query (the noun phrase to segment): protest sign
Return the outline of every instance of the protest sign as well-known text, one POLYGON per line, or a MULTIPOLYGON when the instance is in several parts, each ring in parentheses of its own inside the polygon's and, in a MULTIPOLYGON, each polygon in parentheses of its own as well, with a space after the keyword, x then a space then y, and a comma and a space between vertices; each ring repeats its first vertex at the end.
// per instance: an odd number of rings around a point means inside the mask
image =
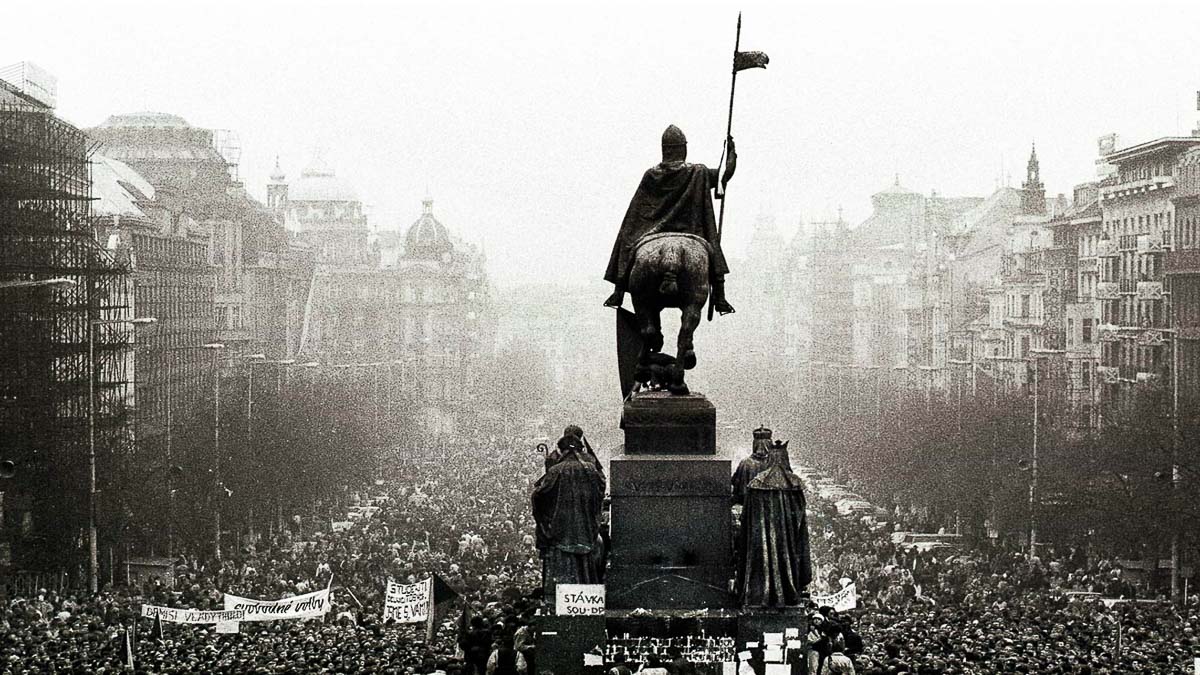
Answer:
POLYGON ((330 588, 319 591, 273 601, 251 599, 225 594, 224 603, 226 610, 244 610, 244 621, 265 621, 295 619, 323 616, 330 609, 330 588))
POLYGON ((229 621, 240 621, 244 615, 243 610, 214 610, 210 611, 202 610, 181 609, 143 604, 141 608, 141 617, 146 618, 157 618, 161 621, 177 623, 200 624, 214 624, 229 621))
POLYGON ((431 602, 432 578, 412 584, 402 584, 389 580, 386 588, 383 618, 385 622, 390 619, 400 623, 413 623, 427 621, 431 602))
POLYGON ((830 607, 839 612, 857 608, 857 600, 856 587, 853 583, 845 586, 842 590, 835 593, 826 595, 814 594, 810 598, 818 607, 830 607))
POLYGON ((563 616, 578 616, 603 615, 605 611, 605 588, 603 584, 557 584, 555 601, 556 615, 563 616))

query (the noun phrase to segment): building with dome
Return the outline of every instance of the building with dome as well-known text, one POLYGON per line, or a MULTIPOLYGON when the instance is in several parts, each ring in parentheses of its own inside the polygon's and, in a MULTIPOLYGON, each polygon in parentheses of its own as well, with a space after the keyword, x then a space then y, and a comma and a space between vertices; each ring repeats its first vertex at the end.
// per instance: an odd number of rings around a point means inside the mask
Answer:
POLYGON ((449 435, 469 407, 480 360, 490 354, 495 332, 484 254, 458 238, 434 215, 432 199, 424 199, 420 216, 403 231, 380 232, 368 248, 367 223, 353 188, 335 179, 333 171, 309 169, 296 184, 286 184, 283 172, 276 171, 268 188, 268 203, 282 213, 294 237, 316 251, 317 263, 303 317, 297 359, 337 367, 365 367, 400 382, 423 431, 435 435, 449 435))
POLYGON ((302 171, 299 179, 289 184, 277 161, 268 186, 268 206, 282 215, 284 224, 295 240, 313 250, 318 263, 342 267, 371 264, 372 260, 368 242, 369 233, 361 199, 352 185, 318 157, 302 171))

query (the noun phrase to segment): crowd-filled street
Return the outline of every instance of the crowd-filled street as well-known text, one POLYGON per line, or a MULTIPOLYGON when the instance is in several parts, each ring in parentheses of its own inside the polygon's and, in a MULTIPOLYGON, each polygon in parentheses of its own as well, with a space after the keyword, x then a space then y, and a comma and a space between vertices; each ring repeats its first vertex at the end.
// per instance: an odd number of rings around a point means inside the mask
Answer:
POLYGON ((1200 1, 1157 0, 1100 7, 994 0, 962 12, 938 0, 760 3, 744 12, 721 4, 644 2, 626 6, 302 0, 246 3, 37 0, 0 13, 0 674, 781 675, 1200 674, 1200 97, 1188 30, 1200 20, 1200 1))
MULTIPOLYGON (((149 584, 145 589, 105 588, 99 594, 43 592, 5 600, 0 615, 2 673, 118 672, 128 668, 124 634, 129 630, 136 673, 452 673, 485 672, 499 650, 521 655, 522 672, 535 672, 533 617, 541 607, 540 572, 528 506, 529 488, 544 466, 537 453, 461 450, 406 463, 385 486, 365 486, 352 502, 376 501, 381 509, 344 530, 317 532, 304 545, 290 532, 227 554, 219 567, 181 558, 176 569, 175 591, 149 584), (321 619, 241 624, 239 634, 217 634, 214 626, 163 623, 160 635, 153 620, 138 617, 141 603, 192 609, 220 609, 224 592, 252 598, 281 598, 315 591, 333 582, 333 608, 321 619), (386 580, 415 581, 435 572, 464 597, 441 612, 432 643, 426 643, 425 624, 384 623, 381 619, 386 580), (467 481, 493 485, 489 491, 464 489, 467 481)), ((1197 647, 1200 604, 1176 607, 1121 578, 1108 560, 1087 560, 1077 551, 1032 561, 1018 551, 905 550, 892 542, 892 532, 916 524, 905 520, 870 522, 844 514, 814 493, 809 496, 809 521, 817 577, 810 590, 818 595, 855 583, 859 607, 841 612, 813 607, 809 634, 810 662, 831 673, 1084 673, 1185 672, 1197 647)))

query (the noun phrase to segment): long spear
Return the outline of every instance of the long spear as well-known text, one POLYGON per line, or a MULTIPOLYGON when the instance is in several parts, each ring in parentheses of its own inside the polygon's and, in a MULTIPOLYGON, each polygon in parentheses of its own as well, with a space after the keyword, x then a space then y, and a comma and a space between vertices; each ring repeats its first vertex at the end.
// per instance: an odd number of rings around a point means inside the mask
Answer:
MULTIPOLYGON (((765 68, 769 60, 766 54, 761 52, 740 52, 741 13, 739 12, 736 31, 732 70, 730 100, 727 121, 727 135, 722 154, 721 163, 725 162, 732 137, 732 119, 736 89, 737 73, 741 70, 758 67, 765 68)), ((722 232, 726 201, 726 184, 722 181, 720 197, 721 201, 716 236, 716 242, 719 246, 722 232)), ((708 321, 713 320, 714 310, 713 304, 710 299, 707 316, 708 321)))

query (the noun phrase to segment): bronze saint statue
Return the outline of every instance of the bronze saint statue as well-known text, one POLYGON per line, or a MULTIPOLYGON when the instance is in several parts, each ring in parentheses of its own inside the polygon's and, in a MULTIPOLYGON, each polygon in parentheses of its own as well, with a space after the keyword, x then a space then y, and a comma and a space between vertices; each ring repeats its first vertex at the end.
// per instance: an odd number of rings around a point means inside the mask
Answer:
POLYGON ((586 453, 580 436, 565 435, 559 440, 557 459, 535 483, 531 501, 536 527, 536 544, 542 561, 544 597, 554 600, 557 583, 603 583, 604 553, 600 532, 602 502, 606 483, 592 456, 586 453))
MULTIPOLYGON (((778 442, 769 446, 765 468, 758 472, 746 486, 738 543, 737 594, 742 607, 792 607, 801 605, 807 597, 807 587, 812 578, 806 515, 806 503, 799 477, 787 468, 787 444, 778 442)), ((760 440, 756 431, 756 443, 760 440)))
MULTIPOLYGON (((637 363, 647 374, 652 366, 652 355, 659 353, 663 345, 660 315, 664 308, 678 308, 682 312, 676 357, 680 370, 692 369, 697 363, 692 339, 705 303, 711 300, 712 308, 724 316, 735 311, 725 297, 724 277, 729 271, 723 254, 712 201, 713 195, 723 199, 724 188, 736 170, 736 153, 732 138, 727 138, 724 176, 701 164, 686 163, 687 143, 683 132, 671 124, 662 135, 662 162, 646 171, 624 217, 611 254, 605 277, 615 288, 604 305, 620 309, 626 291, 631 293, 640 348, 637 363)), ((668 378, 672 393, 687 393, 680 372, 668 378)), ((626 397, 631 389, 632 374, 624 373, 622 379, 626 397)), ((622 340, 619 323, 618 341, 622 340)))
MULTIPOLYGON (((602 480, 606 480, 603 466, 585 437, 582 428, 577 425, 571 424, 564 429, 563 438, 570 437, 577 438, 582 445, 581 455, 586 461, 590 462, 599 473, 602 480)), ((546 453, 544 463, 544 471, 548 470, 563 459, 562 451, 557 448, 546 453)), ((559 447, 565 442, 560 440, 559 447)))
POLYGON ((752 454, 740 462, 732 477, 733 503, 740 505, 744 504, 748 486, 752 479, 768 467, 769 452, 771 447, 771 430, 761 427, 753 432, 752 454))

